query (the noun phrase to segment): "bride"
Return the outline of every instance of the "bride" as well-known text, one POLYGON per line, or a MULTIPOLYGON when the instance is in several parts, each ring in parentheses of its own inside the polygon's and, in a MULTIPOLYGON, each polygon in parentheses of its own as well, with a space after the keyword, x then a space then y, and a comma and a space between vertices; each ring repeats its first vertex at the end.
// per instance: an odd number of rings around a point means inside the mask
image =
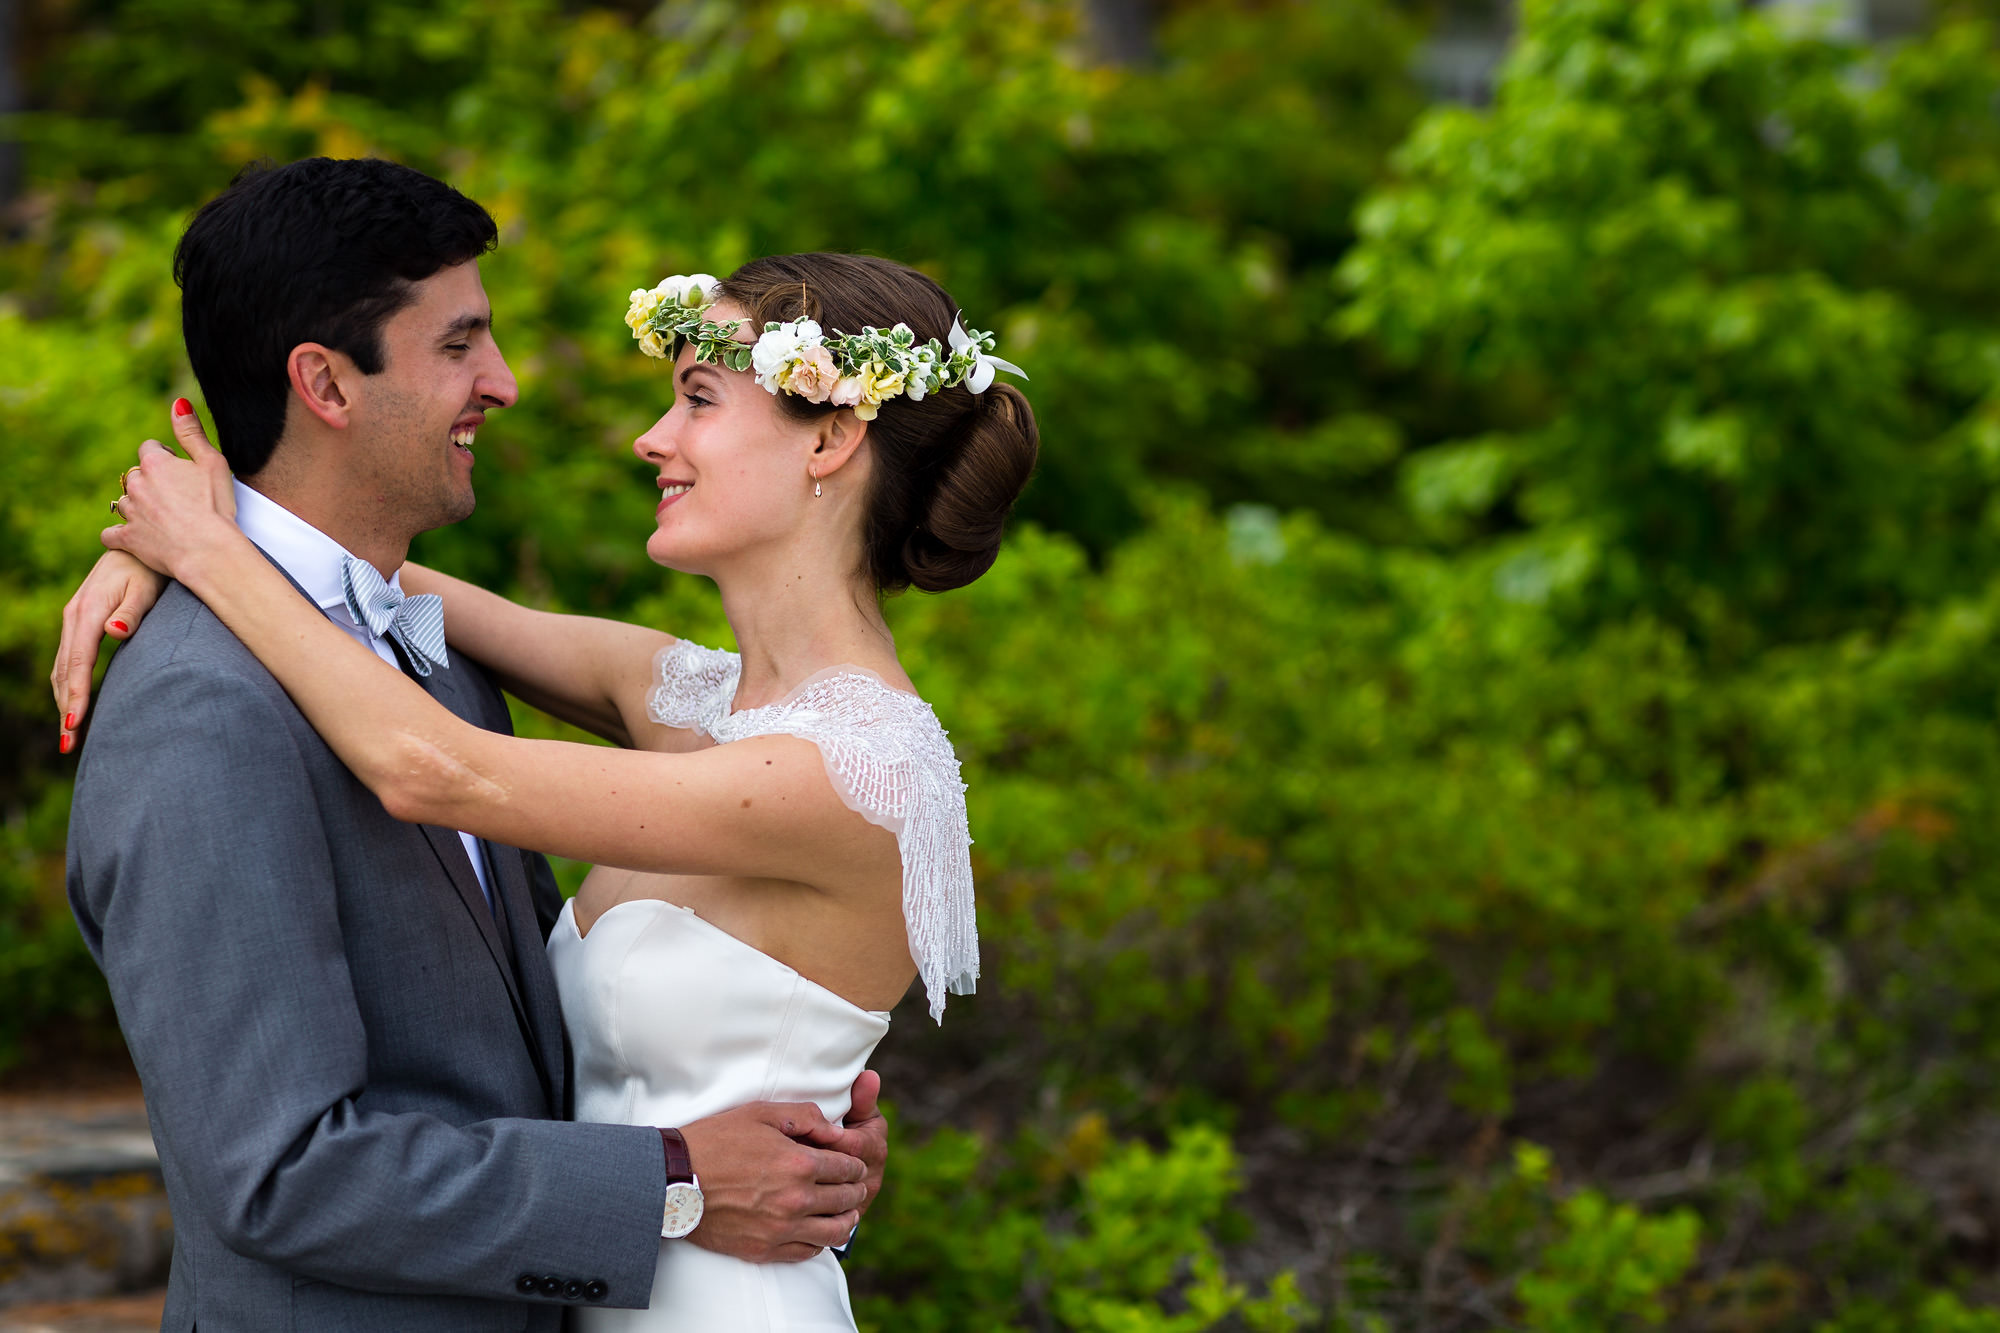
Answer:
MULTIPOLYGON (((757 259, 724 280, 681 276, 634 294, 626 319, 643 352, 671 363, 673 406, 633 445, 661 492, 646 551, 661 566, 714 579, 741 653, 721 652, 626 623, 538 612, 411 563, 401 567, 406 591, 443 598, 449 650, 478 659, 516 695, 623 748, 499 736, 461 721, 313 608, 235 527, 228 469, 192 414, 175 419, 187 461, 148 441, 104 542, 189 587, 260 658, 327 742, 394 816, 595 864, 547 944, 576 1058, 577 1119, 677 1125, 759 1099, 814 1100, 836 1121, 897 1000, 919 978, 933 1019, 979 975, 964 789, 947 735, 900 665, 879 599, 911 585, 934 592, 969 584, 994 562, 1004 519, 1034 467, 1038 433, 1026 398, 994 377, 991 336, 961 329, 950 296, 917 271, 877 258, 820 254, 757 259)), ((650 1311, 577 1310, 582 1329, 852 1329, 844 1278, 829 1252, 799 1264, 753 1264, 663 1239, 650 1311)))

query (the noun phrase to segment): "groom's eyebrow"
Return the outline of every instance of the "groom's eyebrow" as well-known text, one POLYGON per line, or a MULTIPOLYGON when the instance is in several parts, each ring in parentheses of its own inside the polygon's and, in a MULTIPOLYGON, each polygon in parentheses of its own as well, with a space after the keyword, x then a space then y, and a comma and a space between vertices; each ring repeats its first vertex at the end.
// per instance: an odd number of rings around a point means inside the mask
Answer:
POLYGON ((483 330, 491 330, 493 322, 490 314, 467 313, 456 318, 439 334, 439 340, 444 341, 465 336, 483 330))

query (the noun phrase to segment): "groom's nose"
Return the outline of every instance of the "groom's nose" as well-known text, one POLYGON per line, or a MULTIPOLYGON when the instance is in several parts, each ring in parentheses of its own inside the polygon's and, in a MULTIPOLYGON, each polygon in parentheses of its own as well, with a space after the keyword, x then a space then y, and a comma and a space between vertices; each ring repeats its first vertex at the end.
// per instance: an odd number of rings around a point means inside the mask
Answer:
POLYGON ((491 354, 490 365, 483 368, 475 383, 475 395, 481 404, 488 407, 511 407, 518 399, 518 385, 511 369, 496 345, 491 354))

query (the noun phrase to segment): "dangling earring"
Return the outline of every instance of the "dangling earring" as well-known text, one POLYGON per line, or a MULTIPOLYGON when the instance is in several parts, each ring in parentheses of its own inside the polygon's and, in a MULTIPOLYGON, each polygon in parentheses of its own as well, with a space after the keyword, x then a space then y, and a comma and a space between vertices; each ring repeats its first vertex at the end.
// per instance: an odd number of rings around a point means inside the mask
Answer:
POLYGON ((821 486, 816 469, 816 467, 809 467, 809 475, 813 478, 814 484, 813 493, 816 499, 822 496, 821 486))

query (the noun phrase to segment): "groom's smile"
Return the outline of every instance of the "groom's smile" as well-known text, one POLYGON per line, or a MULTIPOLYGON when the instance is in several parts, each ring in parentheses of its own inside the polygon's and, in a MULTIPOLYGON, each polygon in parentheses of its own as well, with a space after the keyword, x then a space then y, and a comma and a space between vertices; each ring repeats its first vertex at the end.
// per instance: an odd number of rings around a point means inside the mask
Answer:
POLYGON ((475 260, 443 269, 409 288, 412 299, 382 325, 383 371, 361 381, 355 404, 355 466, 364 472, 378 504, 402 518, 411 534, 462 520, 473 511, 473 444, 489 410, 514 404, 518 385, 493 337, 491 312, 475 260))

